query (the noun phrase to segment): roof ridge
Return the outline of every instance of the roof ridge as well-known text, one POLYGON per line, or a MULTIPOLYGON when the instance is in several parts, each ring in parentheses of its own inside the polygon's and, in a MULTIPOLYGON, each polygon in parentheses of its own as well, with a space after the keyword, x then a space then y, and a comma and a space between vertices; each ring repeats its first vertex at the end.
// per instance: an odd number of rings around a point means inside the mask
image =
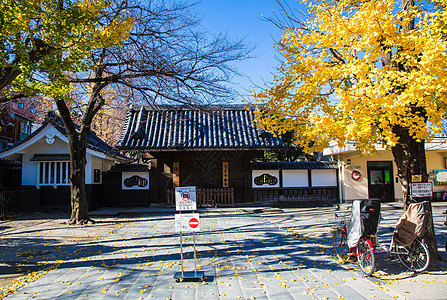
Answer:
POLYGON ((142 108, 149 111, 168 111, 175 110, 180 111, 178 110, 185 111, 183 110, 190 111, 199 111, 208 112, 226 110, 243 110, 252 109, 248 105, 244 104, 211 104, 207 105, 151 105, 133 105, 129 110, 138 111, 142 109, 142 108))

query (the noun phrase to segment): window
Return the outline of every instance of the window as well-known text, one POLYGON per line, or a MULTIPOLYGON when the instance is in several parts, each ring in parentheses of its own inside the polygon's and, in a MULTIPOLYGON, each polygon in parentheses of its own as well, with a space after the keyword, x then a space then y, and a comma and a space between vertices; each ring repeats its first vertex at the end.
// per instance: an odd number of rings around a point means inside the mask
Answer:
POLYGON ((30 112, 33 113, 35 113, 35 109, 34 108, 30 108, 30 112))
POLYGON ((39 162, 39 176, 38 185, 65 185, 69 184, 70 164, 68 161, 48 161, 44 162, 39 162))
POLYGON ((100 169, 94 169, 94 183, 100 183, 101 181, 101 174, 100 169))
POLYGON ((24 109, 24 103, 22 102, 17 102, 17 107, 21 109, 24 109))
POLYGON ((28 134, 28 136, 31 132, 31 124, 28 122, 22 122, 21 125, 21 133, 26 134, 28 134))

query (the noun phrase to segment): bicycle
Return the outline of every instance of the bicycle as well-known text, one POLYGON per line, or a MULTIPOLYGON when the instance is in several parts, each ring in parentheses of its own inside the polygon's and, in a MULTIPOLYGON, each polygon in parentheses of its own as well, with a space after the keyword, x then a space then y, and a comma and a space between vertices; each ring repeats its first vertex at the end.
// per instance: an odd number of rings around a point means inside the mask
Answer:
POLYGON ((431 259, 428 247, 425 242, 423 238, 417 238, 412 242, 410 246, 406 246, 397 244, 394 240, 394 234, 397 230, 394 228, 389 228, 393 235, 390 242, 388 246, 382 243, 377 239, 377 244, 382 250, 391 255, 396 255, 403 266, 407 268, 407 271, 413 271, 417 273, 423 272, 427 270, 430 264, 431 259))
POLYGON ((343 263, 350 259, 348 254, 349 250, 347 244, 347 218, 349 214, 339 214, 335 213, 335 220, 340 223, 340 226, 336 228, 333 234, 332 241, 333 246, 335 253, 339 260, 339 261, 343 263))
POLYGON ((376 252, 374 247, 378 246, 387 253, 391 255, 396 255, 403 266, 407 268, 407 271, 414 271, 418 273, 427 270, 431 260, 428 248, 423 238, 417 238, 408 246, 400 245, 396 243, 394 238, 396 230, 395 228, 389 228, 393 235, 388 246, 380 242, 377 234, 371 235, 362 235, 359 240, 356 247, 349 249, 347 242, 348 235, 347 230, 346 215, 342 216, 335 214, 337 220, 342 218, 340 227, 336 228, 333 235, 333 247, 337 256, 342 263, 346 262, 350 256, 356 256, 359 266, 363 273, 369 276, 374 272, 376 262, 375 257, 376 252))
POLYGON ((349 249, 347 242, 347 224, 346 220, 348 215, 340 215, 336 213, 335 214, 336 221, 340 219, 340 226, 335 229, 332 240, 334 250, 340 262, 343 263, 347 262, 351 256, 356 256, 358 264, 360 268, 366 275, 370 275, 374 272, 375 264, 375 259, 374 248, 373 244, 370 239, 366 236, 361 236, 358 243, 356 247, 349 249))

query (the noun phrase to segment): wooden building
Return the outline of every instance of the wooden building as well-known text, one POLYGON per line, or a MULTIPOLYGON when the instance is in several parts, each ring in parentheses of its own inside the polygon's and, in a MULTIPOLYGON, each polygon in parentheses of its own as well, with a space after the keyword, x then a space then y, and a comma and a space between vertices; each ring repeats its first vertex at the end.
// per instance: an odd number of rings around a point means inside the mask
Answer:
POLYGON ((184 106, 163 106, 155 108, 141 107, 130 109, 120 142, 117 147, 126 154, 134 155, 144 162, 150 162, 150 187, 151 203, 173 205, 173 189, 177 186, 196 186, 198 190, 199 205, 205 206, 230 205, 241 203, 253 203, 251 169, 250 162, 255 158, 262 158, 265 150, 271 150, 284 148, 284 143, 279 139, 257 129, 254 124, 254 113, 241 105, 218 105, 195 108, 184 106))
MULTIPOLYGON (((21 162, 22 166, 21 179, 20 204, 21 210, 36 210, 40 209, 51 210, 70 210, 70 156, 67 135, 61 118, 50 112, 41 127, 25 138, 14 144, 0 151, 0 159, 21 162)), ((89 137, 86 154, 87 162, 85 172, 86 187, 89 204, 89 209, 95 209, 103 206, 102 199, 103 180, 102 176, 103 172, 107 171, 117 162, 130 162, 129 158, 117 153, 112 147, 103 141, 92 131, 89 137)))

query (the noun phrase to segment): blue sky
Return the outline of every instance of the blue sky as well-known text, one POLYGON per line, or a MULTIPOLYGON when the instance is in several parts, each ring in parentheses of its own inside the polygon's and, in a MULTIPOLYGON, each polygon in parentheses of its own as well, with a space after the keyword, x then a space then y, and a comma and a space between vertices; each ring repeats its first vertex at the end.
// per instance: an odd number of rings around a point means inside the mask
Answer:
POLYGON ((252 89, 259 90, 256 86, 264 86, 264 82, 271 82, 276 68, 280 64, 275 57, 276 51, 273 44, 280 39, 282 32, 271 23, 262 19, 262 15, 267 16, 272 16, 272 11, 278 11, 278 5, 272 0, 202 0, 197 6, 199 13, 203 18, 202 26, 208 31, 213 34, 221 32, 226 32, 230 38, 237 39, 244 38, 246 44, 256 47, 252 53, 253 58, 244 61, 237 64, 237 69, 247 77, 245 78, 235 78, 234 82, 237 84, 237 90, 246 97, 252 89))

